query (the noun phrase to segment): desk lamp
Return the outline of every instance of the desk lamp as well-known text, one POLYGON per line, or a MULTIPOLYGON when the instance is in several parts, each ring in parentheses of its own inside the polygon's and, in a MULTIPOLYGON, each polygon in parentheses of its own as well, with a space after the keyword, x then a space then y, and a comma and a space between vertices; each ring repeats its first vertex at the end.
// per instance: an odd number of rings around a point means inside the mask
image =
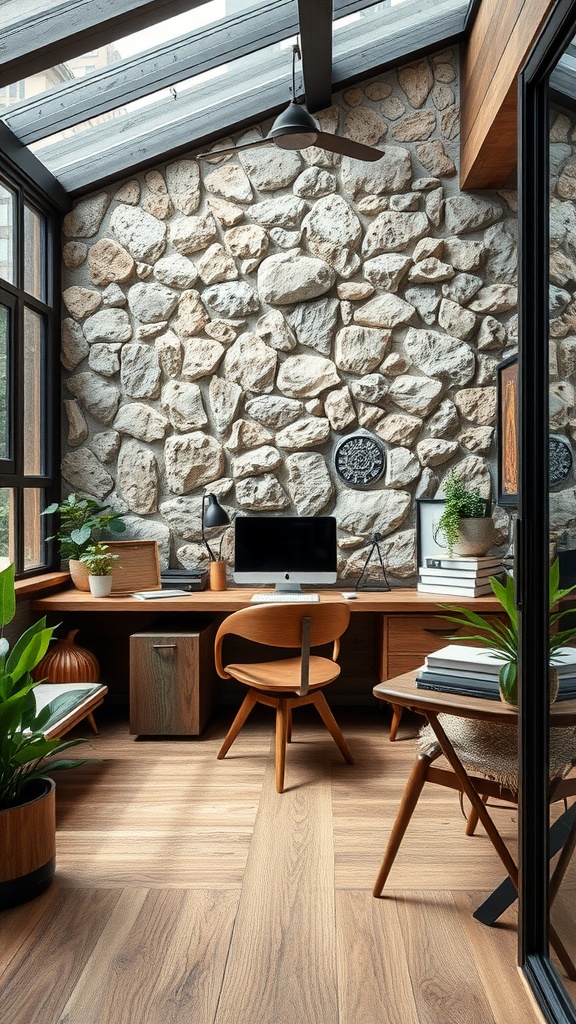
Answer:
POLYGON ((229 525, 231 520, 226 512, 219 503, 215 495, 204 492, 202 499, 202 520, 201 524, 202 534, 202 540, 208 552, 211 563, 218 560, 209 545, 205 535, 205 529, 229 525), (206 501, 208 504, 206 508, 206 501))

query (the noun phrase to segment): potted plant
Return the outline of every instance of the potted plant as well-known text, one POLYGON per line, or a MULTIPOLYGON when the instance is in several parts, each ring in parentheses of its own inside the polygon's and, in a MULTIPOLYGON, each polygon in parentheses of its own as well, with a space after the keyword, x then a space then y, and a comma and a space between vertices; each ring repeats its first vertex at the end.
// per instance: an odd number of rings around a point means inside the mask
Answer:
MULTIPOLYGON (((0 636, 0 850, 0 909, 28 900, 49 886, 55 870, 55 788, 53 780, 44 773, 69 768, 85 761, 52 758, 84 740, 46 739, 44 733, 75 705, 78 691, 58 696, 37 713, 33 689, 37 684, 30 673, 46 653, 53 631, 43 618, 24 632, 11 649, 7 638, 0 636)), ((14 618, 15 611, 14 567, 10 564, 0 570, 0 625, 1 629, 14 618)))
POLYGON ((99 542, 98 544, 89 546, 81 556, 79 560, 87 566, 90 591, 93 597, 106 597, 110 595, 112 586, 112 574, 114 563, 119 556, 111 552, 106 544, 99 542))
POLYGON ((81 498, 72 493, 61 504, 53 503, 44 510, 43 515, 59 514, 59 530, 47 540, 58 540, 60 557, 69 560, 70 575, 75 586, 81 590, 89 590, 88 572, 80 557, 93 545, 98 542, 103 531, 114 533, 123 533, 126 529, 121 514, 91 498, 81 498))
MULTIPOLYGON (((505 703, 517 706, 518 621, 518 614, 514 599, 514 580, 509 574, 504 584, 494 577, 489 577, 493 592, 507 616, 508 621, 490 620, 468 608, 452 605, 441 605, 441 607, 456 614, 444 616, 450 621, 471 628, 475 631, 463 637, 461 633, 449 639, 476 641, 490 649, 490 654, 505 661, 499 671, 499 686, 501 698, 505 703)), ((558 690, 558 674, 554 666, 559 648, 567 645, 576 638, 576 627, 564 630, 557 630, 558 623, 565 615, 570 613, 570 609, 553 611, 559 601, 576 588, 559 589, 559 559, 550 566, 549 581, 549 686, 551 703, 556 697, 558 690)))
POLYGON ((492 545, 494 537, 494 525, 490 513, 490 503, 481 496, 478 488, 467 490, 460 476, 452 468, 444 483, 445 506, 434 533, 435 541, 439 537, 445 541, 449 557, 453 557, 455 551, 461 555, 485 555, 492 545))

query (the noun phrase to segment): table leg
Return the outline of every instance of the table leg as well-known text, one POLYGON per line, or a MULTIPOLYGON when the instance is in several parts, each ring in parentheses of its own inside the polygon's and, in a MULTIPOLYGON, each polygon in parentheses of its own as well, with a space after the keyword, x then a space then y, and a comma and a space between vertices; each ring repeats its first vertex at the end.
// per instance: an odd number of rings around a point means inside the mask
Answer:
POLYGON ((517 866, 508 850, 490 816, 480 796, 474 787, 466 771, 441 725, 435 712, 426 711, 426 716, 433 731, 463 790, 468 797, 506 870, 516 889, 518 888, 518 871, 517 866))
POLYGON ((431 763, 439 757, 442 752, 440 744, 435 744, 429 749, 418 754, 403 794, 401 804, 390 835, 383 860, 372 892, 375 897, 380 897, 386 881, 426 780, 428 769, 431 763))

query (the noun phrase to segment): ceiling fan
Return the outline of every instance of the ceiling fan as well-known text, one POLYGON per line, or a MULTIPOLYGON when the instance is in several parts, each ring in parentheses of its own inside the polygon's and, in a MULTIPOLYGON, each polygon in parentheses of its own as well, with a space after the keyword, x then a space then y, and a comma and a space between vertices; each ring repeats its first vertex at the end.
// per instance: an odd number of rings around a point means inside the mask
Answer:
MULTIPOLYGON (((382 151, 347 138, 322 131, 321 127, 303 104, 298 103, 294 97, 287 108, 275 120, 266 137, 241 145, 199 154, 198 158, 209 158, 233 154, 239 151, 273 143, 281 149, 290 150, 301 150, 312 146, 360 160, 369 161, 379 160, 384 154, 382 151)), ((295 83, 295 59, 301 55, 296 43, 293 47, 292 70, 292 96, 296 96, 295 83)))

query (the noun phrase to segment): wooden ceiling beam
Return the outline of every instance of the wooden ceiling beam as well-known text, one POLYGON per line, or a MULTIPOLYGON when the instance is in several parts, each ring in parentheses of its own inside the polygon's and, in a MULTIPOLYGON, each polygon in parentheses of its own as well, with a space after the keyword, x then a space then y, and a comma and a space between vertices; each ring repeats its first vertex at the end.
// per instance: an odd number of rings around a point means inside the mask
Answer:
POLYGON ((556 0, 509 0, 505 5, 498 0, 482 0, 463 53, 461 76, 461 162, 460 185, 463 190, 493 189, 503 187, 515 170, 517 161, 517 88, 518 74, 556 0))

